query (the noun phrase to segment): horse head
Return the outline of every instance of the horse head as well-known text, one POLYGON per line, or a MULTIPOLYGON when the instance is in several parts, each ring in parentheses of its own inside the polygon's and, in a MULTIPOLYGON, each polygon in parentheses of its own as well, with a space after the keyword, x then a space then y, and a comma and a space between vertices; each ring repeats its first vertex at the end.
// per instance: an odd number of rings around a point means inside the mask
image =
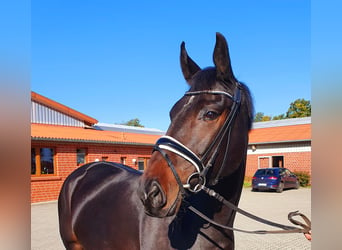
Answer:
POLYGON ((183 197, 189 194, 200 192, 202 185, 214 186, 223 179, 234 172, 244 164, 248 142, 248 132, 251 126, 253 109, 248 88, 243 84, 237 81, 233 73, 230 60, 227 42, 221 34, 217 33, 213 59, 215 67, 201 69, 188 55, 183 41, 181 45, 180 62, 184 77, 190 87, 189 91, 174 105, 170 112, 171 123, 165 135, 158 140, 148 165, 141 178, 140 183, 139 195, 144 205, 146 213, 152 216, 159 217, 171 216, 178 212, 183 197))

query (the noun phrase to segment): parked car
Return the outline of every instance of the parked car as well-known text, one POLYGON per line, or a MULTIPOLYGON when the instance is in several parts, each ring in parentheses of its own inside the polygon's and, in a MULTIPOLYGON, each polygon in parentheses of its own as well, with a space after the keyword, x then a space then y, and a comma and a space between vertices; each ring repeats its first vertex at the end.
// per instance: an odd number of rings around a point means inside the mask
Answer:
POLYGON ((298 189, 300 185, 297 176, 289 170, 285 168, 264 168, 262 169, 258 169, 254 175, 252 179, 252 191, 265 190, 274 190, 280 194, 284 189, 293 188, 298 189))

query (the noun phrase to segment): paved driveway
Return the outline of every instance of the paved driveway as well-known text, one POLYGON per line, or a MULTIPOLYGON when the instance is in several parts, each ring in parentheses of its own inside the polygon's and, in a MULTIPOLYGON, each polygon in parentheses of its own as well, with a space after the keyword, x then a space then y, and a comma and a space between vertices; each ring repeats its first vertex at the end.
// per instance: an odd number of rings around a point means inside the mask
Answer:
MULTIPOLYGON (((242 194, 239 207, 257 215, 281 223, 290 225, 287 219, 288 212, 298 210, 311 218, 311 189, 303 188, 296 190, 287 190, 282 193, 268 192, 251 192, 250 188, 244 188, 242 194)), ((64 249, 59 236, 58 226, 57 203, 55 202, 35 204, 31 205, 31 249, 36 250, 60 250, 64 249)), ((273 249, 271 250, 280 249, 282 250, 287 249, 311 249, 311 243, 301 234, 267 235, 257 235, 245 234, 237 232, 235 234, 237 250, 243 250, 258 249, 262 250, 273 249)), ((240 215, 237 215, 234 227, 248 230, 267 229, 275 229, 253 221, 240 215)))
MULTIPOLYGON (((281 193, 271 192, 251 192, 251 189, 247 188, 243 190, 239 205, 239 207, 259 216, 282 224, 295 226, 288 221, 287 216, 289 212, 298 210, 310 219, 311 219, 311 189, 307 188, 301 188, 297 190, 286 190, 281 193)), ((294 234, 255 235, 235 232, 236 248, 238 250, 256 249, 265 250, 270 249, 274 250, 279 249, 279 250, 292 249, 298 250, 307 249, 311 249, 311 244, 303 235, 298 233, 294 234)), ((237 215, 234 227, 249 230, 260 230, 258 229, 274 230, 278 228, 272 227, 255 222, 241 215, 237 215)), ((294 218, 300 220, 300 217, 294 218)))

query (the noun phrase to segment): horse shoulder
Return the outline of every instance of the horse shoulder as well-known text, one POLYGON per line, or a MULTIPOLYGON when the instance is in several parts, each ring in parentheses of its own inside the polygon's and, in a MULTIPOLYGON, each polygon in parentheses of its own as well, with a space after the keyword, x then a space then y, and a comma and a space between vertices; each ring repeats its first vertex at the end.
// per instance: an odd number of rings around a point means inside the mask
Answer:
POLYGON ((139 240, 138 220, 141 203, 135 193, 138 183, 138 179, 141 174, 137 171, 125 166, 119 164, 104 162, 98 162, 85 165, 76 170, 66 179, 61 192, 59 200, 60 228, 62 238, 64 242, 69 241, 78 242, 87 248, 98 247, 105 249, 120 249, 124 242, 125 249, 139 249, 139 240))

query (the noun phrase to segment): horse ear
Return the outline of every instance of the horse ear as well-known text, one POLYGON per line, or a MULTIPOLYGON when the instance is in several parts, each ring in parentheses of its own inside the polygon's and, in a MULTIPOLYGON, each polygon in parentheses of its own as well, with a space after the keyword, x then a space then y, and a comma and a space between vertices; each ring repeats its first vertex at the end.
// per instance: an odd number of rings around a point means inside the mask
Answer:
POLYGON ((216 35, 216 42, 214 51, 213 56, 213 60, 216 67, 217 74, 217 78, 224 80, 235 79, 232 69, 230 59, 227 42, 223 35, 217 32, 216 35))
POLYGON ((189 57, 185 48, 185 43, 183 42, 182 41, 181 46, 180 61, 181 67, 185 80, 189 83, 190 80, 194 74, 200 70, 202 69, 189 57))

